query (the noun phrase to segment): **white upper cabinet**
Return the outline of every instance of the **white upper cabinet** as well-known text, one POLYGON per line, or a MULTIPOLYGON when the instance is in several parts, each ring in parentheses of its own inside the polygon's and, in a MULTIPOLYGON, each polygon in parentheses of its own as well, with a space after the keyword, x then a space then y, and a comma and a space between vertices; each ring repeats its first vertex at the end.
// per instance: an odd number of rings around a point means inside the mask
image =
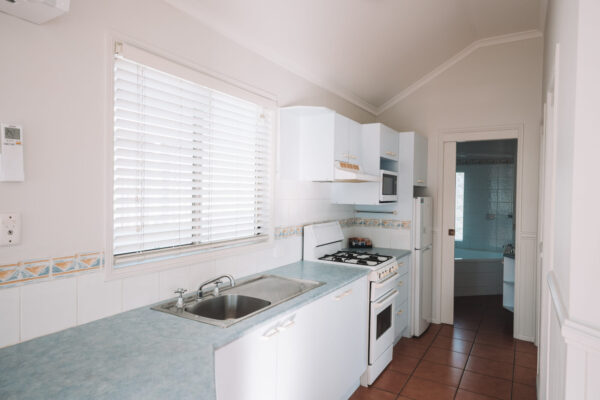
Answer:
POLYGON ((427 174, 428 152, 428 143, 427 138, 418 134, 413 133, 414 137, 414 158, 413 181, 413 186, 427 186, 427 174))
POLYGON ((380 157, 396 161, 398 160, 398 156, 399 136, 397 132, 386 126, 382 124, 376 124, 380 126, 380 157))
POLYGON ((376 177, 365 176, 362 168, 362 155, 361 124, 324 107, 297 107, 280 108, 280 134, 279 171, 282 178, 315 181, 353 180, 358 181, 376 181, 376 177), (339 162, 352 164, 347 171, 340 173, 339 162), (364 176, 347 175, 354 173, 364 176))
POLYGON ((427 138, 414 132, 401 132, 399 135, 400 147, 399 145, 400 156, 398 165, 399 173, 402 172, 402 177, 399 176, 399 186, 407 185, 423 187, 427 186, 428 143, 427 138))
POLYGON ((336 161, 341 161, 360 165, 361 157, 361 125, 358 123, 346 117, 336 113, 334 113, 334 156, 336 161))

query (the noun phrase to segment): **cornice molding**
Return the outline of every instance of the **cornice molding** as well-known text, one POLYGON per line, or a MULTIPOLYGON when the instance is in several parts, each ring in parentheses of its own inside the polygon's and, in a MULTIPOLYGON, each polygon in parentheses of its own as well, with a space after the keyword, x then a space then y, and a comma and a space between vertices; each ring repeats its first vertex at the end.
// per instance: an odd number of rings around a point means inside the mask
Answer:
POLYGON ((480 48, 542 37, 542 33, 536 30, 520 32, 481 39, 474 42, 459 52, 427 74, 403 90, 398 94, 386 102, 381 106, 377 108, 376 115, 380 115, 437 77, 467 57, 480 48))
POLYGON ((341 98, 373 115, 378 116, 428 83, 479 48, 535 38, 542 37, 542 32, 535 30, 520 32, 481 39, 474 42, 421 78, 413 83, 379 107, 372 104, 353 93, 339 86, 326 77, 320 77, 306 70, 295 63, 285 60, 274 52, 260 45, 249 44, 244 37, 230 32, 206 16, 195 13, 178 0, 165 0, 170 5, 200 21, 214 31, 243 47, 299 77, 341 98))

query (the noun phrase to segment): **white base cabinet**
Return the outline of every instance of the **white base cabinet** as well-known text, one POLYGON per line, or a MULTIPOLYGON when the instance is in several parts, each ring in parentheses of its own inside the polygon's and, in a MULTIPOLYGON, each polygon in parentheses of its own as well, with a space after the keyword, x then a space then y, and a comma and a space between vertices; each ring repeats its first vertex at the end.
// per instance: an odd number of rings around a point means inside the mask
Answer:
POLYGON ((356 281, 283 317, 275 322, 261 326, 239 339, 215 351, 216 394, 218 400, 289 399, 344 399, 357 383, 367 366, 368 328, 368 280, 364 277, 356 281))
POLYGON ((409 275, 410 265, 410 256, 406 256, 398 260, 400 278, 397 284, 398 295, 395 299, 395 342, 398 342, 402 337, 408 326, 408 320, 410 308, 409 307, 409 289, 410 279, 409 275))

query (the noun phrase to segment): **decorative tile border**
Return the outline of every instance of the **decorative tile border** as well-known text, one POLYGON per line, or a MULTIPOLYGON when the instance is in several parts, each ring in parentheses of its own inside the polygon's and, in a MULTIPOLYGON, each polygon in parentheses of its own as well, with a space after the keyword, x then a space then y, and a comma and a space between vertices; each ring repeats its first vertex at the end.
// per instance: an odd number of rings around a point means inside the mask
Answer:
MULTIPOLYGON (((410 229, 411 221, 407 221, 387 219, 374 219, 358 218, 354 217, 354 218, 343 219, 338 221, 342 228, 357 226, 399 230, 401 229, 406 230, 410 229)), ((303 236, 303 227, 306 225, 329 222, 333 222, 330 220, 326 221, 313 222, 309 224, 288 226, 286 227, 276 227, 274 236, 275 240, 285 239, 296 236, 303 236)))
POLYGON ((102 252, 88 252, 65 257, 23 261, 14 264, 0 265, 0 288, 12 287, 33 282, 37 282, 67 276, 72 276, 78 274, 101 269, 104 265, 104 257, 102 252))

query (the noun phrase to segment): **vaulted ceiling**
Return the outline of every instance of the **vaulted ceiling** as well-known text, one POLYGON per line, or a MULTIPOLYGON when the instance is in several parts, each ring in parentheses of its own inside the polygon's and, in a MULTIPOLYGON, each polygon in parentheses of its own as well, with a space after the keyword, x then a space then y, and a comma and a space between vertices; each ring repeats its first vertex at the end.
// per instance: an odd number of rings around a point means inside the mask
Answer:
POLYGON ((469 46, 484 39, 523 32, 540 30, 540 0, 250 0, 165 0, 170 4, 191 15, 228 37, 286 68, 336 93, 375 114, 389 106, 394 99, 411 85, 469 46))

